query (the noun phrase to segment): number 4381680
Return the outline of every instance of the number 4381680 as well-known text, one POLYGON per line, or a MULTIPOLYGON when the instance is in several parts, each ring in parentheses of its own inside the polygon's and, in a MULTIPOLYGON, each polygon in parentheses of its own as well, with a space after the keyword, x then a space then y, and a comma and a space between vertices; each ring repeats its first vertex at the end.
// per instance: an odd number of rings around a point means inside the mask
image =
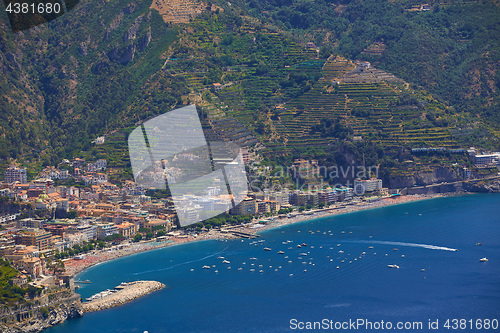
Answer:
POLYGON ((468 329, 473 330, 482 330, 480 329, 488 330, 492 329, 493 330, 497 330, 499 326, 499 323, 497 319, 474 319, 476 320, 470 319, 469 320, 463 319, 449 319, 444 323, 443 327, 447 329, 458 330, 464 330, 468 329))
POLYGON ((53 13, 57 14, 61 12, 61 3, 49 3, 51 2, 43 3, 26 3, 18 2, 14 3, 10 2, 6 7, 6 11, 10 14, 51 14, 53 13))

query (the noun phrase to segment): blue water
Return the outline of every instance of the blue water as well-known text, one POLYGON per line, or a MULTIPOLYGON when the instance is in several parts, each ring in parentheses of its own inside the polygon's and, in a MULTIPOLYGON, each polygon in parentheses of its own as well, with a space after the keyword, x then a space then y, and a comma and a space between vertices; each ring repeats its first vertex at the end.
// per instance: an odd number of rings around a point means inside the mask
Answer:
MULTIPOLYGON (((128 280, 158 280, 168 287, 121 307, 85 315, 49 329, 46 333, 111 332, 291 332, 290 320, 319 321, 325 319, 342 322, 361 318, 374 322, 422 321, 424 329, 404 332, 427 332, 428 320, 439 320, 439 329, 432 332, 450 332, 443 325, 446 319, 500 319, 500 195, 472 195, 434 199, 307 221, 263 232, 260 243, 252 244, 256 240, 206 241, 181 245, 123 258, 90 268, 78 277, 82 280, 88 279, 93 282, 79 289, 84 298, 128 280), (399 265, 399 269, 388 268, 389 263, 399 265), (484 263, 478 261, 485 256, 490 260, 484 263), (308 247, 296 248, 301 243, 307 243, 308 247), (220 255, 231 262, 225 265, 220 255), (205 264, 216 268, 202 269, 205 264), (273 251, 263 251, 267 246, 273 251)), ((380 332, 361 327, 355 332, 380 332)), ((482 332, 465 328, 459 332, 482 332)))

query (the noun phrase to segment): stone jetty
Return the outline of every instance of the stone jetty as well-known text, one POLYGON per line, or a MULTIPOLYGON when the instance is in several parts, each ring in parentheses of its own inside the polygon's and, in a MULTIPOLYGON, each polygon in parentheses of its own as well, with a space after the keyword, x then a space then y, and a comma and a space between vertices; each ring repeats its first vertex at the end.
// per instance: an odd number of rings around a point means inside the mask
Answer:
POLYGON ((155 281, 135 281, 133 282, 123 283, 111 290, 104 291, 91 297, 87 302, 82 303, 83 311, 86 312, 90 312, 97 311, 121 305, 148 294, 154 291, 165 288, 165 284, 155 281))

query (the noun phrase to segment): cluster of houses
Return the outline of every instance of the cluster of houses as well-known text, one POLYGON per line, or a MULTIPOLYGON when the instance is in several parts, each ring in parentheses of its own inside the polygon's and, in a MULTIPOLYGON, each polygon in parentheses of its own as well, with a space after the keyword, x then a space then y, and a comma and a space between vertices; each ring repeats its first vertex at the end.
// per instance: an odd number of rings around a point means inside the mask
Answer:
MULTIPOLYGON (((185 195, 174 200, 170 198, 153 201, 146 193, 145 189, 132 181, 127 181, 120 187, 106 181, 94 183, 84 182, 86 176, 93 176, 99 171, 104 171, 107 165, 105 160, 88 163, 81 159, 76 158, 72 161, 64 161, 57 167, 47 167, 39 174, 39 178, 27 182, 26 169, 13 166, 9 167, 5 173, 5 179, 0 185, 0 196, 5 196, 31 204, 34 208, 48 210, 52 216, 44 219, 32 218, 22 218, 17 214, 2 217, 0 223, 4 228, 0 232, 0 256, 9 259, 21 273, 17 280, 21 286, 29 279, 36 280, 46 275, 46 258, 52 258, 55 253, 60 253, 92 240, 101 240, 118 233, 124 239, 133 238, 138 232, 153 231, 162 228, 169 234, 178 225, 180 217, 194 223, 205 219, 205 216, 217 216, 209 212, 228 212, 235 215, 250 215, 254 216, 277 213, 283 208, 312 205, 316 206, 322 202, 326 204, 350 200, 360 191, 359 186, 365 192, 376 192, 382 190, 382 183, 380 179, 358 180, 354 183, 354 187, 330 188, 313 191, 285 190, 279 192, 267 190, 250 194, 233 208, 231 196, 221 192, 221 182, 215 181, 205 189, 204 195, 185 195), (87 185, 83 186, 58 186, 56 180, 65 179, 72 177, 87 185), (58 211, 67 217, 71 214, 70 218, 56 216, 58 211)), ((304 180, 308 179, 309 175, 317 176, 317 163, 313 161, 297 161, 292 169, 305 176, 304 180)), ((188 153, 177 156, 178 161, 194 161, 197 157, 188 153)), ((60 283, 55 279, 54 284, 60 283)))

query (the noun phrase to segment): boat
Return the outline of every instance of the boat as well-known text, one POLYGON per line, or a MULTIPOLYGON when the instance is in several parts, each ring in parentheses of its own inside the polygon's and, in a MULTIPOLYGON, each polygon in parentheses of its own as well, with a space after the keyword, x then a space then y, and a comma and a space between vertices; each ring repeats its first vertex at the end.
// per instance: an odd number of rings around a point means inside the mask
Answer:
POLYGON ((206 269, 210 269, 210 266, 205 265, 201 268, 206 269))
POLYGON ((482 243, 477 243, 474 245, 478 246, 482 245, 482 243))
POLYGON ((301 246, 306 247, 308 245, 306 243, 302 243, 301 246))
POLYGON ((251 258, 249 259, 251 260, 257 260, 257 258, 253 257, 251 258))
POLYGON ((225 259, 222 263, 226 264, 230 264, 230 261, 226 260, 225 259))
POLYGON ((301 248, 301 245, 297 245, 297 248, 301 248))
POLYGON ((394 264, 390 264, 389 266, 388 264, 388 268, 394 268, 399 269, 400 267, 399 266, 394 264))
POLYGON ((86 284, 90 284, 91 282, 91 281, 87 279, 88 280, 82 281, 74 281, 74 283, 86 284))
POLYGON ((273 249, 269 248, 265 247, 267 248, 262 249, 266 251, 270 251, 273 249))
POLYGON ((307 253, 300 253, 301 256, 307 256, 307 253))
POLYGON ((394 248, 393 251, 398 251, 398 249, 396 248, 394 248))
POLYGON ((369 249, 373 249, 375 247, 371 246, 370 245, 369 249))
POLYGON ((489 260, 485 257, 483 258, 482 258, 478 261, 482 262, 486 262, 489 260))
POLYGON ((284 251, 278 251, 278 254, 284 254, 284 251))

